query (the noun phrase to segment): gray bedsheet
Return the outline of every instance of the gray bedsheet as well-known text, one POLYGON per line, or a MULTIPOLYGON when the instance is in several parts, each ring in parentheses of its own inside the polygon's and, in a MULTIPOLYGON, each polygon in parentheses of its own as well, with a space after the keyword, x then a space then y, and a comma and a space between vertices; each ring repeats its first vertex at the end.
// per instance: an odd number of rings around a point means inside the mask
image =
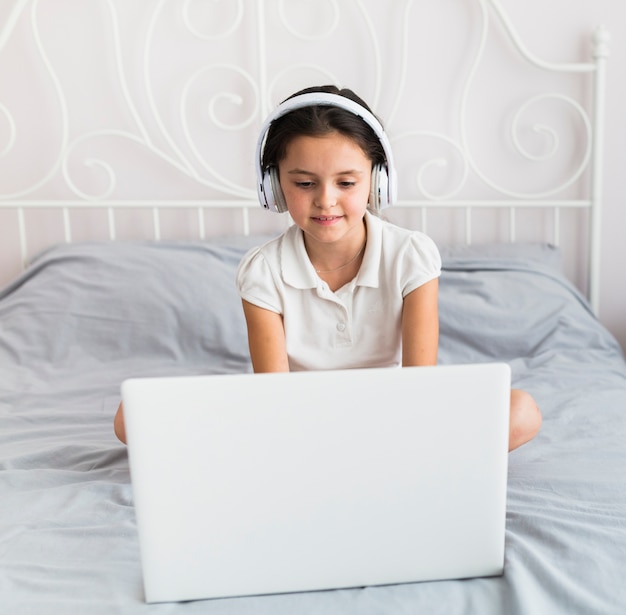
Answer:
POLYGON ((585 302, 553 265, 553 251, 546 248, 445 252, 440 297, 441 326, 440 361, 446 363, 503 360, 512 365, 514 384, 529 390, 537 399, 545 415, 542 431, 533 442, 510 454, 505 571, 503 577, 160 605, 144 605, 132 495, 126 451, 112 433, 112 417, 118 402, 120 381, 129 376, 249 371, 244 324, 233 282, 235 265, 252 239, 200 245, 149 244, 97 244, 62 246, 45 253, 15 282, 0 293, 0 612, 9 614, 204 613, 453 614, 623 614, 626 610, 626 368, 619 346, 591 314, 585 302))

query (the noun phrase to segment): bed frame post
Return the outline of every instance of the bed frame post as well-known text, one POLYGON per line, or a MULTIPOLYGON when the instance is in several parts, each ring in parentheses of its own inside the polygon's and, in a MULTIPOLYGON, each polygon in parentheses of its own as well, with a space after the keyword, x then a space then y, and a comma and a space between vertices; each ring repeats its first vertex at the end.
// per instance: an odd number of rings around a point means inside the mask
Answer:
POLYGON ((593 92, 593 132, 591 182, 590 247, 590 253, 588 279, 588 297, 594 313, 598 316, 599 302, 601 250, 601 225, 603 186, 602 172, 604 156, 604 128, 606 73, 606 64, 609 53, 610 34, 606 28, 601 25, 595 31, 592 38, 593 42, 593 59, 596 67, 593 76, 594 83, 593 92))

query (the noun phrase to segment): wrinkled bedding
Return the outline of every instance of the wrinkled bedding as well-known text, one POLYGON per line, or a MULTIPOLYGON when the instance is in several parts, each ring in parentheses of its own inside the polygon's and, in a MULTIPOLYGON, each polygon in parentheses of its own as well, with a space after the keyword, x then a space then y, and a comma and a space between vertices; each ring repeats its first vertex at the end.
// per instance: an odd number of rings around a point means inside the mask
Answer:
POLYGON ((234 283, 234 268, 245 251, 263 238, 253 237, 193 244, 155 243, 101 243, 58 246, 39 256, 24 274, 0 293, 0 611, 9 614, 210 613, 447 614, 619 614, 626 612, 626 367, 619 345, 594 317, 583 298, 559 272, 558 252, 548 246, 492 247, 485 249, 443 250, 444 269, 440 285, 440 363, 504 361, 511 365, 514 385, 532 392, 542 409, 545 422, 537 439, 510 454, 507 514, 505 573, 502 577, 247 598, 155 605, 145 605, 126 448, 116 440, 111 427, 122 380, 131 376, 249 372, 245 327, 234 283))

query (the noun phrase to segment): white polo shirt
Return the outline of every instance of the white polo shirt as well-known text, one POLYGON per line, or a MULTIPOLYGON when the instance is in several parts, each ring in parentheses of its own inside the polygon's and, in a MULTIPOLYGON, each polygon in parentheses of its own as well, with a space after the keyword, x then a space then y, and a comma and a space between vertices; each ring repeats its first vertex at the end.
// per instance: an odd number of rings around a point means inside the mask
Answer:
POLYGON ((303 233, 295 224, 280 236, 248 252, 241 261, 237 274, 237 283, 241 297, 250 303, 282 315, 284 324, 289 365, 291 371, 396 366, 401 365, 401 323, 403 299, 413 290, 440 275, 441 259, 434 242, 423 233, 402 228, 380 219, 366 211, 367 244, 359 272, 353 280, 335 292, 317 275, 305 249, 303 233))

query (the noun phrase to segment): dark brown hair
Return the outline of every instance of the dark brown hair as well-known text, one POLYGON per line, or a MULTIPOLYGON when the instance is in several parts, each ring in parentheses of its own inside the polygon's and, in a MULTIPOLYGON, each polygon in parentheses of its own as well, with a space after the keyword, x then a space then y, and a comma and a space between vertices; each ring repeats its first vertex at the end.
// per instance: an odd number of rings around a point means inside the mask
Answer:
MULTIPOLYGON (((384 150, 377 135, 367 123, 350 111, 329 105, 314 105, 293 110, 272 122, 265 141, 262 158, 263 169, 276 165, 287 156, 287 148, 291 140, 299 136, 308 136, 317 137, 336 132, 353 140, 363 151, 373 164, 383 164, 386 160, 384 150)), ((350 89, 340 89, 331 85, 303 89, 292 95, 287 100, 303 94, 321 92, 343 96, 361 105, 371 113, 371 110, 365 102, 350 89)))

